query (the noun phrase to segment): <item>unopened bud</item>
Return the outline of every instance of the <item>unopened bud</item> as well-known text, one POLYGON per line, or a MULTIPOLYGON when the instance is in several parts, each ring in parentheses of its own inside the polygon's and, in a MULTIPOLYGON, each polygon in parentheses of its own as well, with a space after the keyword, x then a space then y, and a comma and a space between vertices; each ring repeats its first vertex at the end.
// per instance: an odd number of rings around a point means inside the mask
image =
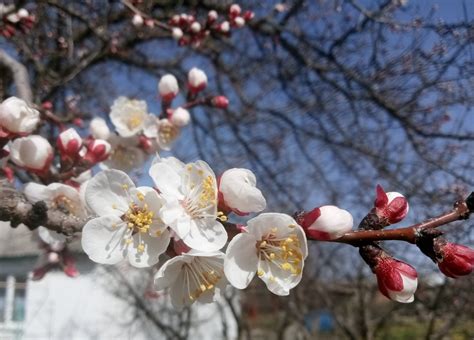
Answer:
POLYGON ((179 107, 176 109, 171 113, 170 120, 172 124, 178 127, 183 127, 190 123, 190 116, 189 111, 181 107, 179 107))
POLYGON ((211 24, 212 23, 216 21, 218 17, 218 13, 214 10, 212 10, 208 12, 208 20, 211 24))
POLYGON ((142 16, 138 14, 135 14, 132 19, 132 23, 133 25, 138 27, 143 25, 144 24, 144 20, 142 16))
POLYGON ((219 26, 219 30, 224 33, 225 33, 229 32, 230 28, 230 25, 228 21, 226 21, 222 22, 219 26))
POLYGON ((84 157, 84 159, 88 161, 93 164, 98 163, 107 159, 110 154, 111 150, 111 145, 105 140, 96 139, 92 141, 87 145, 87 151, 84 157))
POLYGON ((165 74, 160 80, 158 85, 158 89, 159 93, 162 98, 163 101, 167 102, 171 102, 179 92, 179 88, 177 80, 172 74, 165 74))
POLYGON ((239 16, 235 18, 234 21, 235 26, 240 28, 244 26, 245 24, 245 20, 241 17, 239 16))
POLYGON ((298 223, 302 226, 308 238, 318 240, 328 240, 337 239, 353 229, 353 217, 349 212, 332 205, 327 205, 317 208, 316 208, 309 212, 303 214, 297 218, 298 223))
POLYGON ((180 40, 183 36, 183 31, 179 28, 175 27, 173 28, 172 29, 172 35, 173 39, 178 40, 180 40))
POLYGON ((372 269, 377 278, 378 286, 381 293, 390 299, 398 302, 405 303, 413 302, 414 298, 414 294, 417 288, 417 283, 418 283, 416 270, 408 264, 395 259, 384 253, 377 261, 377 264, 372 269))
POLYGON ((457 278, 461 276, 469 275, 473 271, 474 265, 474 249, 461 245, 447 242, 443 242, 437 250, 438 266, 441 272, 445 275, 452 278, 457 278))
POLYGON ((203 90, 207 85, 208 80, 205 72, 198 68, 194 67, 189 71, 188 76, 188 82, 189 88, 192 93, 197 93, 203 90))
POLYGON ((386 193, 380 185, 378 185, 376 190, 377 196, 374 205, 375 212, 378 217, 385 220, 389 224, 393 224, 401 221, 407 214, 409 210, 408 202, 405 197, 401 194, 397 192, 390 192, 386 193))
POLYGON ((193 22, 190 27, 191 31, 194 33, 199 33, 201 30, 201 24, 198 22, 193 22))
POLYGON ((233 18, 239 15, 240 15, 241 11, 241 7, 237 4, 232 4, 229 9, 229 15, 233 18))
POLYGON ((24 19, 28 17, 29 16, 29 12, 26 9, 22 8, 18 10, 17 14, 20 19, 24 19))
POLYGON ((106 122, 103 118, 97 117, 92 119, 89 126, 89 130, 91 134, 95 139, 99 139, 108 140, 110 136, 110 130, 106 122))
POLYGON ((244 20, 247 22, 253 19, 255 15, 254 12, 250 11, 246 11, 243 16, 244 20))
POLYGON ((67 156, 72 157, 77 155, 82 146, 82 139, 79 135, 75 129, 71 128, 60 133, 58 137, 57 144, 59 150, 62 156, 67 156))
POLYGON ((215 108, 225 109, 227 108, 229 104, 229 100, 224 96, 216 96, 212 98, 211 101, 212 106, 217 107, 215 108))

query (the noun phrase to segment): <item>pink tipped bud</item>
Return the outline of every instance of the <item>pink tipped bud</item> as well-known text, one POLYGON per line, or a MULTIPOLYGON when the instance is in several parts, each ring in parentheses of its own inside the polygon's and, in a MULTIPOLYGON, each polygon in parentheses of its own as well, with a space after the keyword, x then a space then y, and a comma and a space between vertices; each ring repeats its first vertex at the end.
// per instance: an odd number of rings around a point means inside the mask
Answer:
POLYGON ((63 272, 68 276, 73 278, 79 276, 79 272, 76 267, 76 262, 74 258, 70 255, 70 253, 65 251, 63 254, 63 272))
POLYGON ((170 22, 169 20, 170 25, 176 26, 179 25, 180 21, 180 15, 176 14, 170 19, 170 22))
POLYGON ((190 116, 189 111, 181 107, 179 107, 173 111, 172 112, 169 118, 171 123, 176 126, 179 127, 183 127, 189 124, 190 120, 190 116))
POLYGON ((218 17, 218 13, 214 10, 212 10, 208 12, 208 20, 211 24, 212 23, 216 21, 218 17))
POLYGON ((79 135, 75 129, 71 128, 60 133, 57 140, 57 145, 60 152, 63 156, 73 156, 77 155, 82 146, 82 139, 79 135))
POLYGON ((308 238, 318 240, 326 240, 337 239, 353 229, 353 216, 347 211, 331 205, 327 205, 314 209, 298 218, 298 222, 303 228, 308 238))
POLYGON ((132 24, 137 27, 142 26, 144 24, 144 20, 142 16, 138 14, 135 14, 132 19, 132 24))
POLYGON ((193 22, 190 27, 191 31, 194 33, 199 33, 201 30, 201 24, 198 22, 193 22))
POLYGON ((194 67, 189 71, 188 76, 188 85, 191 92, 195 94, 203 90, 207 85, 208 80, 205 72, 198 68, 194 67))
POLYGON ((48 101, 44 101, 46 102, 43 102, 41 106, 42 106, 43 109, 47 110, 51 110, 53 109, 53 105, 52 102, 48 101))
POLYGON ((178 83, 176 77, 171 74, 165 74, 160 80, 158 86, 158 91, 163 101, 168 102, 170 102, 175 98, 179 91, 179 88, 178 83))
POLYGON ((54 252, 50 252, 49 254, 48 252, 48 262, 51 263, 58 263, 59 261, 59 257, 58 253, 54 252))
POLYGON ((228 33, 230 29, 230 25, 228 21, 225 21, 221 23, 218 28, 221 32, 226 33, 228 33))
POLYGON ((244 20, 247 22, 253 19, 255 15, 254 12, 250 11, 246 11, 243 15, 244 20))
POLYGON ((230 17, 234 18, 239 15, 240 15, 241 11, 241 7, 237 4, 232 4, 229 9, 229 13, 230 17))
POLYGON ((409 210, 408 202, 405 197, 401 194, 397 192, 388 192, 387 194, 379 184, 376 189, 377 195, 375 202, 374 201, 375 212, 379 218, 382 218, 386 220, 388 224, 392 224, 400 222, 407 214, 409 210))
POLYGON ((414 301, 414 294, 417 288, 417 273, 415 269, 408 264, 390 257, 383 256, 379 258, 377 263, 373 270, 377 278, 378 285, 380 292, 388 298, 395 301, 403 303, 409 303, 414 301))
POLYGON ((29 13, 26 9, 22 8, 20 8, 17 13, 17 14, 20 19, 24 19, 29 17, 29 13))
POLYGON ((235 18, 234 21, 235 26, 240 28, 244 26, 245 24, 245 20, 241 17, 239 16, 235 18))
POLYGON ((215 108, 225 109, 227 108, 229 104, 229 100, 224 96, 215 96, 217 97, 213 97, 211 101, 212 106, 217 107, 215 108))
POLYGON ((438 266, 441 272, 445 275, 452 278, 457 278, 461 276, 469 275, 473 271, 474 265, 474 250, 468 247, 461 245, 453 243, 446 243, 441 247, 439 252, 441 256, 441 260, 438 261, 438 266))
POLYGON ((174 40, 180 40, 183 36, 183 32, 180 28, 174 27, 172 30, 172 36, 174 40))
POLYGON ((87 151, 84 157, 84 159, 88 161, 93 164, 98 163, 107 159, 110 154, 111 150, 111 146, 106 140, 95 139, 90 142, 87 146, 87 151))
POLYGON ((29 135, 31 136, 15 139, 10 147, 10 159, 17 165, 34 172, 41 173, 48 171, 54 156, 52 147, 44 137, 37 135, 29 135))

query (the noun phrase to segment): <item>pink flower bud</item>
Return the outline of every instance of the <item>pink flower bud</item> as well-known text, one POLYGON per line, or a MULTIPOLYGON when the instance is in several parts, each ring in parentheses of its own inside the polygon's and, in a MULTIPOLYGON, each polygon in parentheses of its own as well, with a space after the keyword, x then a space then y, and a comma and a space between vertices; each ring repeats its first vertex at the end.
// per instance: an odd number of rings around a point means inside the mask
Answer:
POLYGON ((386 193, 380 185, 377 185, 377 190, 376 188, 377 196, 375 202, 374 201, 375 212, 379 218, 382 218, 386 220, 388 224, 393 224, 401 221, 407 214, 409 210, 408 202, 405 197, 401 194, 397 192, 390 192, 386 193))
POLYGON ((87 146, 87 151, 84 157, 84 159, 88 161, 93 164, 106 160, 110 154, 111 150, 111 146, 106 140, 95 139, 90 142, 87 146))
POLYGON ((197 93, 203 90, 207 85, 208 80, 206 75, 205 72, 198 68, 194 67, 189 71, 188 76, 188 84, 189 88, 192 93, 197 93))
POLYGON ((255 15, 254 12, 250 11, 245 11, 245 12, 243 16, 244 20, 247 22, 253 19, 255 15))
POLYGON ((414 299, 414 294, 417 288, 417 273, 415 269, 408 264, 390 257, 380 257, 376 265, 373 270, 377 278, 378 286, 381 293, 389 299, 403 303, 411 303, 414 299))
POLYGON ((142 16, 138 14, 135 14, 132 19, 132 24, 137 27, 142 26, 144 24, 144 20, 142 16))
POLYGON ((183 127, 190 123, 190 116, 189 111, 181 107, 179 107, 173 111, 172 112, 169 118, 172 124, 178 127, 183 127))
POLYGON ((48 252, 48 262, 51 263, 58 263, 59 261, 59 257, 58 253, 54 252, 50 252, 49 254, 48 252))
POLYGON ((76 267, 76 262, 73 256, 66 250, 67 251, 64 251, 62 255, 63 259, 63 272, 68 276, 73 278, 79 276, 79 272, 76 267))
POLYGON ((199 33, 201 30, 201 24, 198 22, 193 22, 190 27, 191 31, 194 33, 199 33))
POLYGON ((173 39, 178 40, 180 40, 183 36, 183 32, 180 28, 174 27, 172 30, 172 35, 173 39))
POLYGON ((208 20, 211 24, 212 23, 216 21, 218 17, 218 13, 214 10, 212 10, 208 12, 208 20))
POLYGON ((173 26, 179 25, 180 21, 180 15, 176 14, 174 15, 173 15, 170 21, 169 20, 170 25, 175 25, 173 26))
POLYGON ((228 21, 225 21, 221 23, 218 28, 221 32, 225 33, 229 32, 230 29, 230 25, 228 21))
POLYGON ((10 148, 10 159, 17 165, 34 172, 46 172, 50 167, 53 157, 53 149, 47 140, 41 136, 37 135, 32 135, 27 137, 19 138, 13 141, 10 148))
POLYGON ((347 211, 331 205, 328 205, 316 208, 300 217, 298 220, 299 224, 303 227, 308 238, 318 240, 328 240, 337 239, 353 229, 353 216, 347 211))
POLYGON ((91 120, 89 127, 90 132, 93 137, 97 139, 101 139, 105 140, 109 139, 110 135, 110 130, 105 120, 99 117, 96 117, 91 120))
POLYGON ((29 16, 29 12, 25 9, 24 8, 20 8, 17 13, 17 14, 20 19, 24 19, 28 17, 29 16))
POLYGON ((179 91, 179 88, 177 80, 174 75, 169 74, 165 74, 160 80, 158 86, 159 95, 161 96, 163 101, 168 102, 170 102, 175 98, 179 91))
POLYGON ((74 156, 78 153, 82 146, 82 139, 79 135, 75 129, 71 128, 60 133, 58 137, 57 144, 58 148, 62 155, 69 156, 74 156))
POLYGON ((241 11, 241 7, 237 4, 232 4, 229 9, 229 15, 233 18, 239 15, 240 15, 241 11))
POLYGON ((241 16, 240 18, 239 16, 235 18, 234 21, 235 26, 240 28, 244 26, 245 25, 245 21, 241 16))
POLYGON ((453 243, 447 243, 441 246, 440 252, 442 259, 438 262, 438 266, 441 272, 445 275, 452 278, 457 278, 461 276, 469 275, 473 270, 474 266, 474 249, 461 245, 453 243))
POLYGON ((228 107, 229 101, 226 96, 215 96, 217 97, 213 97, 211 101, 212 106, 217 107, 215 108, 225 109, 228 107))
POLYGON ((2 129, 14 134, 21 135, 25 135, 31 133, 37 126, 40 120, 39 112, 31 107, 22 99, 15 97, 9 97, 0 104, 0 126, 2 129))

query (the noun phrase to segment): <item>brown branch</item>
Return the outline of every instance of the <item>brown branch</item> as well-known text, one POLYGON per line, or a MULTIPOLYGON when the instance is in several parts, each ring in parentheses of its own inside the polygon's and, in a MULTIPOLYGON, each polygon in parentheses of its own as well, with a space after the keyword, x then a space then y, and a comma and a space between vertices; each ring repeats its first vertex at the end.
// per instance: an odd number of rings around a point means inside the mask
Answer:
POLYGON ((473 193, 464 201, 460 201, 456 202, 452 211, 446 213, 418 224, 407 227, 388 230, 362 230, 350 232, 340 238, 330 241, 333 242, 344 243, 356 246, 360 246, 374 241, 393 240, 398 240, 411 243, 415 243, 416 237, 421 230, 432 229, 459 220, 468 219, 470 214, 474 211, 474 193, 473 193))
POLYGON ((22 99, 31 104, 32 100, 32 92, 28 72, 25 66, 10 56, 2 49, 0 49, 0 64, 4 66, 9 69, 12 73, 18 97, 22 99))

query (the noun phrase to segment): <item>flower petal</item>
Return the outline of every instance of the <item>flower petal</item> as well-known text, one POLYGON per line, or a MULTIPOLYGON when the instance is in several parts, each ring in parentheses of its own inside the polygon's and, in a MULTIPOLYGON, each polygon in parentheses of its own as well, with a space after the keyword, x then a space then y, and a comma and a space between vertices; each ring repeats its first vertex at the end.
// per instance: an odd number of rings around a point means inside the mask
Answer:
POLYGON ((181 185, 181 176, 180 171, 176 168, 174 163, 167 162, 162 160, 152 165, 149 171, 149 175, 153 180, 160 193, 171 196, 181 200, 183 196, 179 189, 180 189, 181 185))
POLYGON ((241 233, 233 238, 228 245, 224 262, 224 272, 228 281, 236 288, 243 289, 247 287, 253 278, 258 268, 258 259, 256 247, 256 240, 254 235, 246 233, 241 233))
POLYGON ((52 200, 52 194, 50 190, 49 190, 47 186, 32 182, 30 182, 25 185, 24 189, 24 193, 26 197, 30 202, 34 203, 39 201, 43 201, 48 202, 52 200))
POLYGON ((219 250, 224 246, 228 238, 227 232, 222 224, 212 218, 205 218, 201 219, 194 219, 190 221, 190 226, 189 233, 182 237, 183 242, 190 247, 197 250, 207 252, 219 250))
POLYGON ((129 230, 119 217, 112 215, 107 215, 90 220, 84 227, 82 233, 82 247, 91 260, 98 263, 107 264, 115 264, 126 258, 127 246, 123 240, 124 234, 129 230))
POLYGON ((170 240, 170 235, 168 230, 166 230, 158 237, 153 237, 146 234, 142 234, 138 233, 133 236, 133 243, 129 245, 128 250, 128 258, 131 265, 139 268, 150 267, 159 262, 159 256, 165 252, 169 244, 170 240), (140 243, 141 240, 145 248, 142 252, 137 251, 137 248, 140 243))
POLYGON ((109 215, 113 215, 120 216, 128 210, 129 198, 128 189, 136 187, 127 174, 121 171, 111 169, 113 170, 105 170, 99 173, 90 180, 87 186, 85 195, 87 204, 94 213, 100 216, 109 215))

